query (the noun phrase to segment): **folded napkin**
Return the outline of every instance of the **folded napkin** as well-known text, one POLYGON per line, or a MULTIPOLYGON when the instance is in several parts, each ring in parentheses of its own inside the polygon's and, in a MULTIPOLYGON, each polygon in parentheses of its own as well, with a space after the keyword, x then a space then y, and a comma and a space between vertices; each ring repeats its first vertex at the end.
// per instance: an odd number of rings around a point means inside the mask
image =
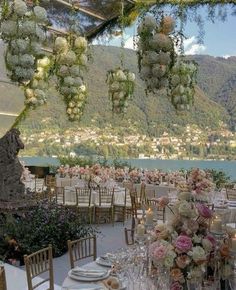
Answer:
POLYGON ((71 271, 73 275, 81 276, 86 277, 102 277, 106 275, 107 273, 107 271, 102 270, 90 269, 86 269, 78 267, 76 267, 71 270, 73 271, 71 271))

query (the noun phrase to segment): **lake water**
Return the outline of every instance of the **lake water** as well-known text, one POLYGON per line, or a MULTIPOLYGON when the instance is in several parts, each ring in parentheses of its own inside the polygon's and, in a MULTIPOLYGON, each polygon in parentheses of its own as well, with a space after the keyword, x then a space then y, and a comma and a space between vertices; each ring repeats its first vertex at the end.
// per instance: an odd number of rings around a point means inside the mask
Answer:
POLYGON ((203 169, 210 169, 221 170, 225 172, 230 177, 232 181, 236 181, 236 161, 218 161, 196 160, 170 160, 148 159, 127 159, 123 161, 128 162, 131 166, 146 169, 144 168, 151 169, 160 169, 164 171, 173 171, 181 169, 183 169, 187 170, 196 167, 203 169))

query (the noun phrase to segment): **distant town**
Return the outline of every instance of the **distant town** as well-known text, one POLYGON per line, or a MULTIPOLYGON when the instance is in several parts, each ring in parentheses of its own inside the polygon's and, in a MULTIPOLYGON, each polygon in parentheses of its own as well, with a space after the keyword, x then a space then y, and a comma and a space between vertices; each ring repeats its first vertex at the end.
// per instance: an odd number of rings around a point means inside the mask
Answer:
MULTIPOLYGON (((150 136, 138 133, 138 129, 130 124, 125 128, 115 128, 109 125, 102 129, 94 126, 88 127, 72 128, 61 131, 55 128, 48 128, 32 134, 29 136, 27 131, 22 130, 22 139, 25 145, 24 155, 33 156, 72 156, 90 155, 92 154, 105 157, 134 158, 182 159, 189 160, 205 159, 214 160, 236 160, 236 133, 227 129, 227 125, 222 122, 216 132, 208 127, 203 130, 196 125, 189 124, 181 128, 181 136, 165 131, 161 135, 150 136)), ((176 123, 172 126, 178 126, 176 123)))

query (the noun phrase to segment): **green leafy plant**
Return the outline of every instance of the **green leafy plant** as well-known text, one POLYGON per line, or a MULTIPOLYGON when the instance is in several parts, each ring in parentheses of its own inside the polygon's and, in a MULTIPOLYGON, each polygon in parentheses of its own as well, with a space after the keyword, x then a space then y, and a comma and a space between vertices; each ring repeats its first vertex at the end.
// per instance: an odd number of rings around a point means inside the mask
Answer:
POLYGON ((224 171, 212 169, 208 169, 207 171, 212 175, 213 181, 216 185, 217 190, 218 189, 222 189, 221 188, 226 185, 225 184, 229 183, 230 179, 229 175, 228 177, 227 175, 224 171))
POLYGON ((0 255, 5 260, 14 259, 22 260, 24 254, 29 254, 40 249, 48 246, 48 244, 52 244, 54 253, 54 256, 59 256, 63 254, 67 251, 67 240, 69 239, 73 240, 93 234, 97 232, 91 225, 89 225, 82 221, 76 212, 70 209, 54 203, 43 203, 39 203, 39 204, 31 210, 22 216, 13 216, 7 217, 1 228, 0 255))

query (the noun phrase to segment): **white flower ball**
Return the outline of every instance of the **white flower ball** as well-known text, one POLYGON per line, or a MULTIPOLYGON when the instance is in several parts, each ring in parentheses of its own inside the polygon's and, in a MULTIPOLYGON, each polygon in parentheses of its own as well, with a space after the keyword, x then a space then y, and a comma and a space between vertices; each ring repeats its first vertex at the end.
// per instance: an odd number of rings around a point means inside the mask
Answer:
POLYGON ((78 102, 76 106, 78 107, 76 108, 81 108, 83 106, 82 102, 78 102))
POLYGON ((31 49, 35 55, 40 55, 42 52, 41 44, 38 42, 32 41, 31 44, 31 49))
POLYGON ((81 75, 80 71, 80 67, 77 65, 72 65, 70 68, 70 72, 73 77, 79 77, 81 75))
POLYGON ((124 92, 116 92, 114 93, 113 94, 113 100, 122 100, 120 99, 124 98, 124 92))
POLYGON ((12 41, 11 42, 11 47, 15 53, 22 53, 26 52, 29 48, 29 46, 30 42, 28 40, 22 39, 17 39, 12 41))
POLYGON ((154 65, 152 69, 152 74, 157 77, 159 78, 163 77, 166 73, 167 71, 167 67, 165 65, 161 65, 157 64, 158 65, 154 65))
POLYGON ((32 55, 26 54, 25 54, 21 56, 20 59, 20 64, 22 67, 29 68, 34 66, 35 59, 32 55))
POLYGON ((61 37, 57 37, 54 44, 54 51, 57 53, 63 53, 67 51, 68 49, 68 43, 66 39, 67 38, 61 37))
POLYGON ((67 112, 69 115, 72 114, 72 110, 73 109, 69 108, 68 107, 67 112))
POLYGON ((74 79, 72 77, 68 76, 69 77, 65 77, 64 80, 64 84, 67 86, 73 86, 74 84, 74 79))
POLYGON ((135 74, 131 72, 128 72, 127 77, 128 80, 133 82, 135 79, 135 74))
POLYGON ((86 66, 87 62, 87 56, 85 54, 81 54, 79 58, 79 63, 84 66, 86 66))
POLYGON ((37 21, 43 23, 47 22, 48 21, 47 17, 47 13, 45 9, 43 7, 39 6, 35 6, 33 10, 37 21))
POLYGON ((85 85, 81 85, 79 88, 80 92, 86 92, 86 86, 85 85))
POLYGON ((59 90, 62 95, 68 96, 70 93, 71 92, 70 87, 64 86, 60 86, 59 90))
POLYGON ((75 106, 75 109, 74 107, 72 111, 75 115, 76 114, 78 113, 78 110, 75 106))
POLYGON ((170 51, 172 48, 172 41, 170 37, 162 33, 157 33, 152 37, 154 38, 150 41, 150 45, 153 49, 157 50, 170 51))
POLYGON ((57 74, 62 77, 65 77, 70 75, 69 67, 65 65, 62 65, 59 70, 57 74))
POLYGON ((15 0, 14 3, 14 11, 17 15, 22 17, 23 16, 24 16, 27 11, 27 6, 25 2, 20 0, 15 0))
POLYGON ((168 52, 164 52, 160 51, 158 55, 157 60, 158 63, 163 65, 167 65, 169 64, 171 60, 170 57, 170 53, 168 52))
POLYGON ((36 73, 34 75, 35 79, 39 80, 44 78, 45 74, 44 69, 42 67, 38 67, 36 73))
POLYGON ((119 86, 119 82, 115 81, 116 82, 111 83, 109 87, 109 90, 112 92, 118 91, 120 87, 119 86))
POLYGON ((78 98, 81 102, 82 101, 85 99, 86 95, 82 93, 81 92, 78 96, 78 98))
POLYGON ((30 104, 31 103, 32 105, 36 105, 38 102, 37 98, 33 97, 28 100, 30 104))
POLYGON ((34 97, 34 90, 29 88, 26 88, 24 94, 27 99, 29 99, 33 97, 34 97))
POLYGON ((76 60, 76 54, 71 50, 66 53, 62 54, 60 59, 60 63, 63 64, 69 65, 69 66, 74 64, 76 60))
POLYGON ((34 21, 29 20, 22 22, 22 26, 19 27, 20 34, 24 35, 22 36, 26 36, 35 35, 36 33, 36 28, 37 26, 34 21))
POLYGON ((181 81, 180 76, 176 74, 174 75, 172 75, 171 80, 171 82, 172 86, 176 87, 181 81))
POLYGON ((143 66, 142 65, 141 70, 140 74, 142 79, 147 79, 151 76, 152 72, 149 66, 143 66))
POLYGON ((143 27, 147 28, 149 30, 153 30, 157 28, 157 23, 154 17, 149 15, 148 15, 146 16, 145 16, 142 22, 143 27))
POLYGON ((36 31, 35 29, 36 33, 36 37, 37 36, 39 41, 42 42, 46 40, 46 36, 44 30, 43 32, 43 28, 42 30, 37 24, 36 27, 36 31))
POLYGON ((74 44, 75 48, 80 50, 81 52, 81 50, 84 51, 87 49, 88 44, 86 38, 82 37, 77 37, 75 40, 74 44))
POLYGON ((35 97, 37 97, 37 99, 46 100, 46 95, 44 91, 39 89, 35 89, 34 94, 35 92, 35 97))
POLYGON ((149 64, 153 64, 157 63, 158 55, 155 51, 147 51, 145 55, 146 55, 148 65, 149 64))
POLYGON ((17 23, 15 21, 11 20, 6 20, 1 23, 1 31, 4 36, 7 36, 12 37, 16 35, 17 31, 17 23))
POLYGON ((127 80, 125 73, 123 71, 119 69, 119 70, 116 71, 115 76, 114 78, 118 81, 123 81, 127 80))
POLYGON ((31 84, 31 87, 34 89, 38 88, 39 82, 38 80, 34 79, 33 80, 31 84))
POLYGON ((168 34, 172 32, 174 30, 175 26, 175 20, 170 16, 166 16, 162 19, 161 24, 161 29, 163 33, 168 34))
POLYGON ((83 85, 83 82, 81 78, 80 77, 76 77, 75 79, 74 77, 74 85, 77 87, 79 87, 83 85))
POLYGON ((38 60, 37 62, 37 66, 44 68, 47 68, 50 64, 50 59, 46 56, 42 57, 44 58, 38 60))
POLYGON ((74 108, 75 107, 75 103, 73 102, 69 102, 68 106, 71 108, 74 108))
POLYGON ((13 55, 9 53, 8 52, 6 59, 7 63, 9 67, 13 68, 18 65, 19 65, 20 59, 19 61, 19 56, 17 55, 13 55))

